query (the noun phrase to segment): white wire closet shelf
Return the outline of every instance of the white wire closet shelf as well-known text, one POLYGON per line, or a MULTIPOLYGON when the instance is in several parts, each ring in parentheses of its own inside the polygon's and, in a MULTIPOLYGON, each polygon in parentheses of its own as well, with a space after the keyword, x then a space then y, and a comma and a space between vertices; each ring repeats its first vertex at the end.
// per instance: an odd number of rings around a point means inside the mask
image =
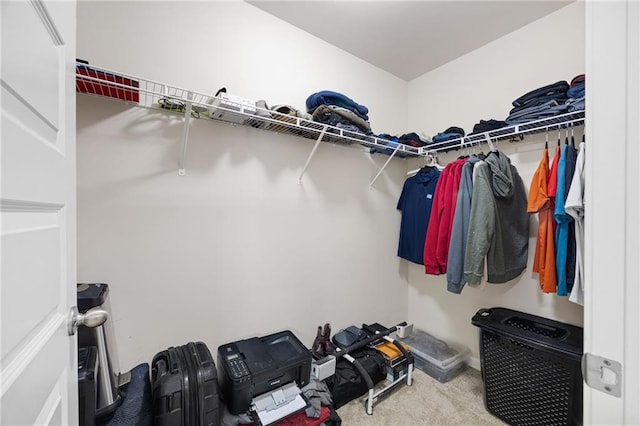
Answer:
POLYGON ((526 134, 540 133, 584 124, 584 119, 585 115, 584 110, 580 110, 531 121, 524 123, 505 127, 485 132, 472 134, 462 137, 428 145, 417 149, 421 156, 443 151, 452 151, 462 149, 484 143, 492 144, 492 141, 508 139, 513 140, 518 137, 522 138, 526 134))
POLYGON ((210 95, 139 77, 78 62, 76 69, 76 88, 78 93, 107 97, 144 107, 163 110, 185 115, 182 154, 179 166, 179 174, 185 174, 186 154, 190 119, 211 119, 316 140, 316 142, 299 178, 301 180, 320 142, 327 142, 345 145, 358 144, 388 152, 399 153, 404 156, 416 156, 421 155, 416 147, 398 143, 374 136, 345 129, 291 115, 285 114, 249 103, 239 101, 237 97, 224 94, 210 95))
POLYGON ((191 119, 208 119, 256 128, 279 133, 288 134, 316 141, 299 176, 301 181, 320 143, 325 142, 344 145, 359 144, 390 155, 371 182, 370 187, 374 184, 394 156, 402 157, 425 156, 441 151, 452 151, 483 143, 491 144, 493 140, 510 139, 532 133, 538 133, 571 126, 576 126, 584 123, 584 111, 577 111, 450 140, 421 147, 416 147, 314 121, 301 117, 282 113, 262 107, 225 93, 213 95, 206 94, 151 80, 95 66, 79 61, 76 67, 76 88, 78 93, 100 96, 122 101, 134 105, 183 115, 185 119, 184 123, 181 155, 179 161, 179 175, 185 175, 188 138, 191 119))

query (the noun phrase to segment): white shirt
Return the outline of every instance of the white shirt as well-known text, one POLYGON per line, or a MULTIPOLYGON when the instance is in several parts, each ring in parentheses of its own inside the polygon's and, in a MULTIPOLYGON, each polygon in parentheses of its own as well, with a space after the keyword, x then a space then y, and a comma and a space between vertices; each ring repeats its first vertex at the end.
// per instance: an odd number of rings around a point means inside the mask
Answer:
POLYGON ((580 305, 584 305, 584 187, 585 177, 584 173, 585 155, 585 142, 579 144, 579 150, 576 161, 575 171, 571 181, 570 188, 565 203, 565 211, 575 220, 576 263, 575 272, 575 278, 569 300, 580 305))

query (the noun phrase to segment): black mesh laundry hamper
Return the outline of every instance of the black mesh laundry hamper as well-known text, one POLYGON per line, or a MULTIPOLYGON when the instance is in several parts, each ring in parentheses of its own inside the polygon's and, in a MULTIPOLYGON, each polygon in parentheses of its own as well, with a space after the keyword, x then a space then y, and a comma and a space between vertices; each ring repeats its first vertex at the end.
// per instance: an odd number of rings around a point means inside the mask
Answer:
POLYGON ((583 328, 524 313, 503 308, 480 309, 472 318, 472 324, 479 327, 480 351, 485 406, 489 412, 511 425, 582 425, 582 375, 580 366, 583 347, 583 328))

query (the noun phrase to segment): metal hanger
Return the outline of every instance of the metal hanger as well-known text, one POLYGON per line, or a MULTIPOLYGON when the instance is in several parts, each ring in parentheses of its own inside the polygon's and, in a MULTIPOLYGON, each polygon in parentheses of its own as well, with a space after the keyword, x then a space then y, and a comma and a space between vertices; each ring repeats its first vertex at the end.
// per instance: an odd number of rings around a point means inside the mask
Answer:
POLYGON ((492 152, 496 152, 496 149, 493 143, 493 142, 489 136, 485 132, 485 139, 489 147, 490 153, 492 152))
POLYGON ((549 129, 547 126, 545 134, 545 149, 548 149, 548 137, 549 129))
POLYGON ((444 168, 439 163, 437 155, 437 152, 427 153, 426 164, 429 167, 434 167, 438 169, 438 170, 442 170, 444 168))
POLYGON ((434 152, 429 152, 424 156, 425 164, 423 167, 406 172, 408 176, 414 175, 420 172, 423 168, 428 167, 433 167, 441 171, 443 168, 438 161, 437 154, 434 150, 434 152))

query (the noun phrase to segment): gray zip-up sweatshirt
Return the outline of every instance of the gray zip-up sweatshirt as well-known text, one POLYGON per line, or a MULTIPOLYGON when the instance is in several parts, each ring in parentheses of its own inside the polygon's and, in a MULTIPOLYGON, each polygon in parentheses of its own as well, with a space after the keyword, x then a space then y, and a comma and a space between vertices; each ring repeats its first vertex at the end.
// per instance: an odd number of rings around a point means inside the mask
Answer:
POLYGON ((487 156, 482 164, 477 165, 478 171, 473 187, 471 210, 464 266, 464 280, 470 284, 479 284, 484 272, 484 258, 487 257, 487 281, 491 283, 504 283, 516 278, 526 267, 528 255, 529 219, 527 212, 527 197, 525 187, 515 167, 511 165, 510 159, 500 151, 487 156))
POLYGON ((464 286, 464 261, 469 224, 472 199, 473 184, 472 180, 474 165, 481 160, 476 156, 471 156, 463 166, 451 234, 447 265, 447 290, 457 294, 461 293, 464 286))

